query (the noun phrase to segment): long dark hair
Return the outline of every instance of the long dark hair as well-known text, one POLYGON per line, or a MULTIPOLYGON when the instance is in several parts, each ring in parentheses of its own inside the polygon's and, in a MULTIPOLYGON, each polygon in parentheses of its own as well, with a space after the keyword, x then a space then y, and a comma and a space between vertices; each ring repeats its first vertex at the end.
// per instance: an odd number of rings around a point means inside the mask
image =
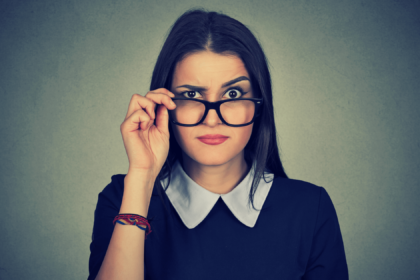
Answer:
MULTIPOLYGON (((257 97, 264 98, 262 112, 254 124, 252 134, 245 148, 245 160, 251 164, 255 162, 256 166, 252 185, 249 196, 249 201, 255 210, 254 201, 254 194, 265 170, 273 173, 275 177, 281 177, 288 178, 282 165, 279 154, 273 108, 271 81, 266 59, 260 44, 248 28, 238 21, 226 15, 216 12, 209 12, 203 9, 194 9, 187 11, 174 23, 158 57, 153 73, 150 90, 164 87, 170 89, 176 64, 188 55, 194 53, 207 50, 219 54, 233 54, 241 58, 249 74, 253 91, 257 97)), ((182 160, 182 151, 175 138, 170 136, 170 147, 168 157, 156 180, 155 187, 161 188, 160 180, 169 177, 165 188, 169 187, 171 169, 176 160, 182 160)), ((170 125, 170 133, 173 135, 170 125)))

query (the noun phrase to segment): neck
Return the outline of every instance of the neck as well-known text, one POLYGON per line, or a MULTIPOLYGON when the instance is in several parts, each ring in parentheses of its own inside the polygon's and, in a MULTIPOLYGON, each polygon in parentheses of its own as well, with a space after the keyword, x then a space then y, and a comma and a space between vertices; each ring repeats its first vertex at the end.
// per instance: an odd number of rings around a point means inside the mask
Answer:
POLYGON ((248 166, 244 158, 243 151, 241 154, 227 162, 220 165, 203 165, 192 159, 183 152, 183 168, 189 177, 202 187, 214 193, 220 194, 224 194, 228 193, 236 187, 246 176, 249 170, 248 166))

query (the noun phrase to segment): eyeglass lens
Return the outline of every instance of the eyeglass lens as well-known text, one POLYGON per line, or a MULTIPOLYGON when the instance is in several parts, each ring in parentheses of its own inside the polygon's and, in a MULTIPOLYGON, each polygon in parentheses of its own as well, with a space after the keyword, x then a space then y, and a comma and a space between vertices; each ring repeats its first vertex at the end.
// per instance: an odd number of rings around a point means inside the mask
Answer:
MULTIPOLYGON (((249 123, 253 119, 255 111, 255 103, 250 100, 235 100, 233 101, 225 102, 220 105, 220 112, 224 120, 229 124, 235 125, 239 125, 249 123)), ((188 125, 197 124, 202 118, 205 112, 205 105, 200 102, 192 100, 174 100, 177 109, 169 111, 173 119, 180 124, 184 124, 188 125)))

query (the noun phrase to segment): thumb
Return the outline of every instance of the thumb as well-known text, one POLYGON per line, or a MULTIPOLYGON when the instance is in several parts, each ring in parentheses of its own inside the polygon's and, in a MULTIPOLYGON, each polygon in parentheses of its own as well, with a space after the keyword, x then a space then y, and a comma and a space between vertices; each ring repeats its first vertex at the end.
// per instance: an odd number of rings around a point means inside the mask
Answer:
POLYGON ((156 126, 158 129, 158 130, 167 135, 169 135, 169 129, 168 127, 169 117, 167 108, 163 105, 158 105, 156 116, 156 126))

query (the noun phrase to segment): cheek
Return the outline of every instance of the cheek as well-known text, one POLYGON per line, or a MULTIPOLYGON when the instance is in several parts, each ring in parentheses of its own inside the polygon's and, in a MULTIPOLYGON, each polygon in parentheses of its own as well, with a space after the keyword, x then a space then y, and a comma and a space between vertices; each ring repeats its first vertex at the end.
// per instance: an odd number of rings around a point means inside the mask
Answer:
POLYGON ((236 134, 235 137, 236 138, 235 141, 239 147, 240 146, 243 150, 244 149, 250 138, 252 133, 253 128, 253 124, 246 126, 237 128, 236 134))

